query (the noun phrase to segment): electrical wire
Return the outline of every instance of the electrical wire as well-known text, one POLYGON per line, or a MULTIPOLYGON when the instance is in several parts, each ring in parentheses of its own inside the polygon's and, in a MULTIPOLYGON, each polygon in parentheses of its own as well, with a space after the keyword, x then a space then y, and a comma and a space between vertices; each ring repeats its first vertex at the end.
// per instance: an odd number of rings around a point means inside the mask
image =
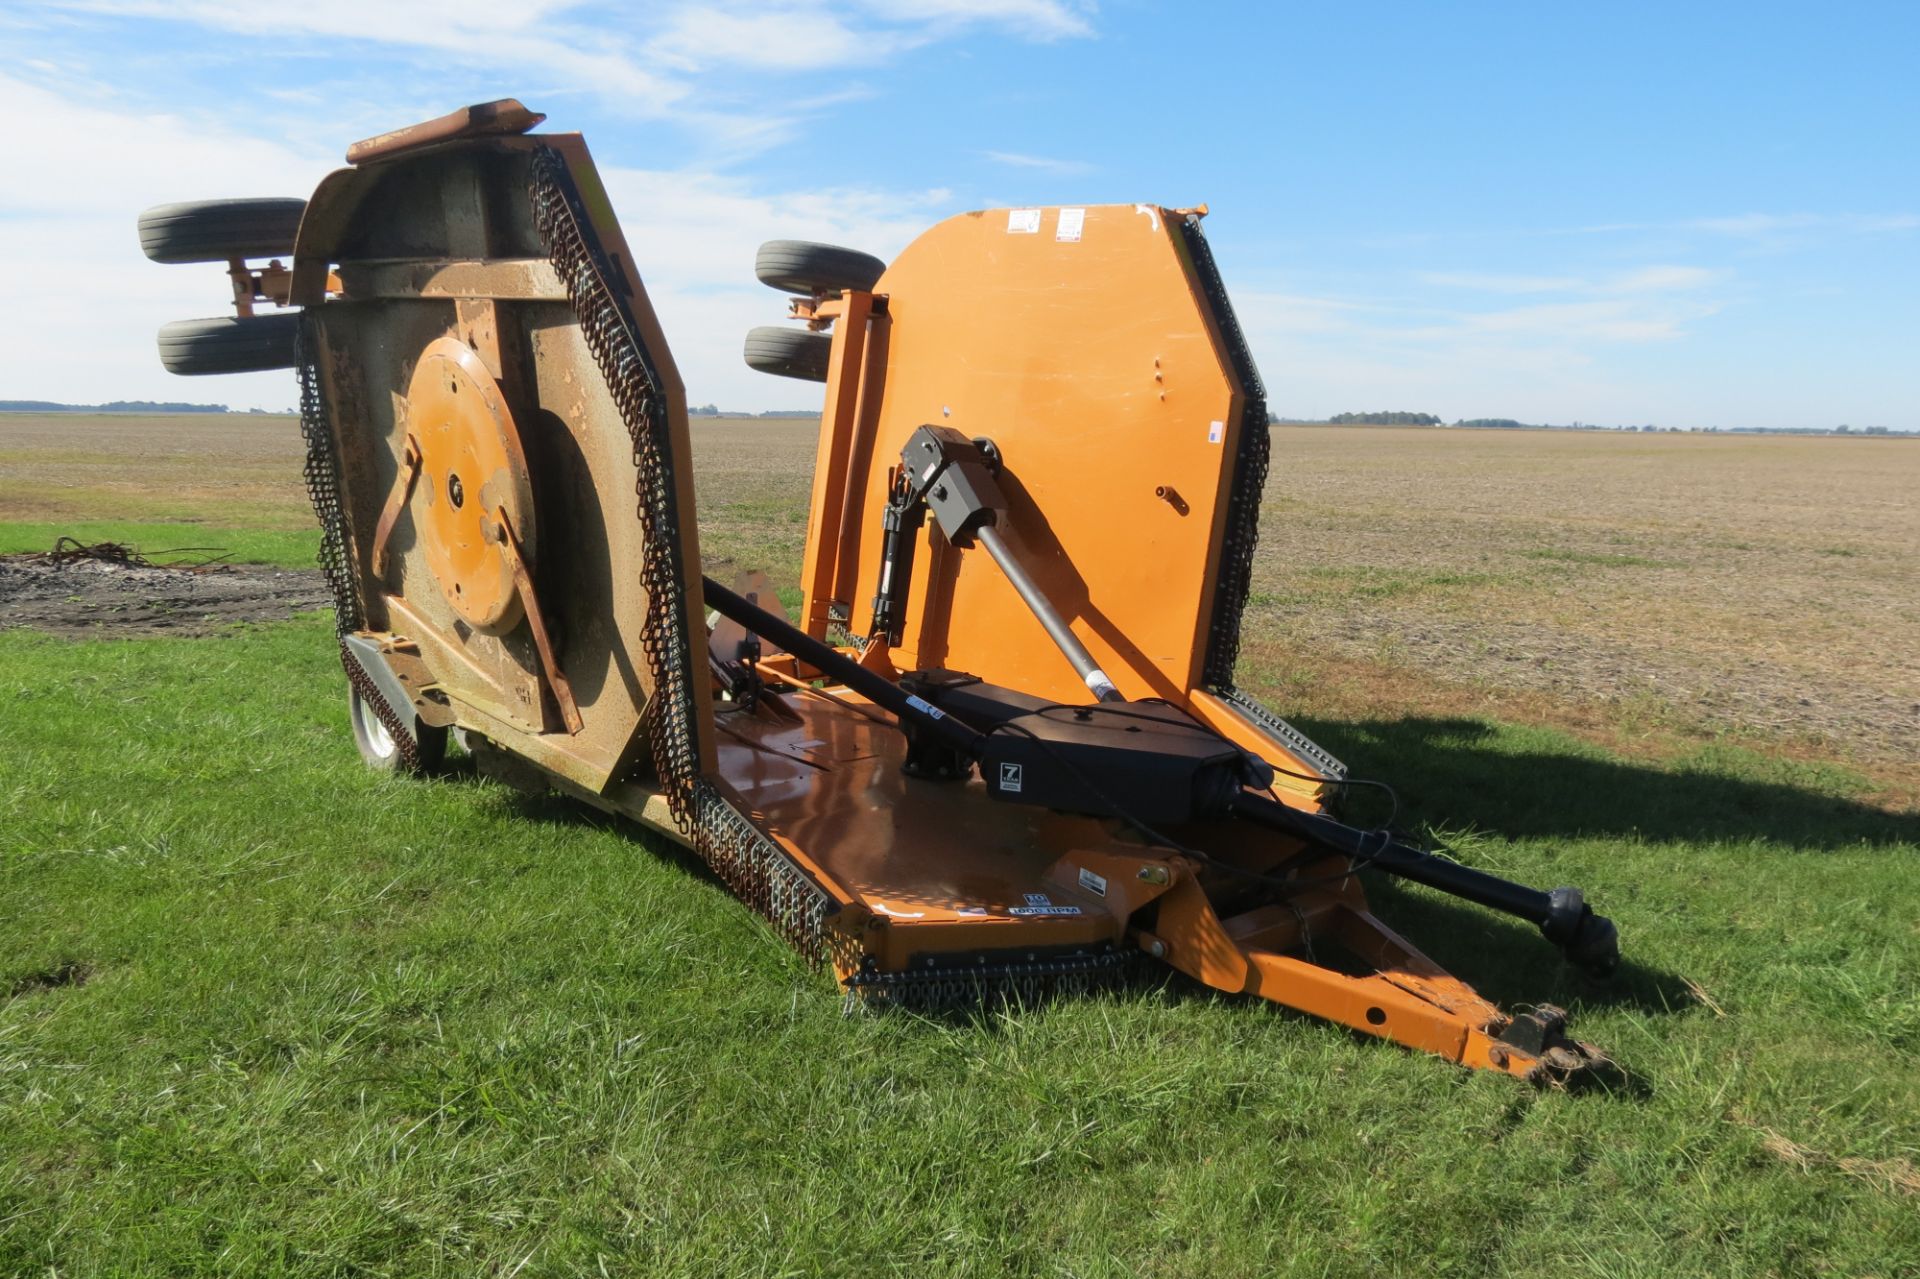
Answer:
MULTIPOLYGON (((1243 754, 1251 754, 1217 730, 1192 718, 1172 720, 1127 711, 1122 704, 1078 705, 1055 703, 1039 708, 1035 713, 1043 716, 1060 711, 1136 719, 1166 727, 1187 729, 1212 738, 1228 748, 1243 754)), ((1354 777, 1338 778, 1280 767, 1259 756, 1261 762, 1275 773, 1336 788, 1364 787, 1381 790, 1389 799, 1390 815, 1380 828, 1390 830, 1399 815, 1401 804, 1397 793, 1391 785, 1381 780, 1354 777)), ((1146 698, 1130 703, 1164 705, 1185 715, 1189 714, 1164 698, 1146 698)), ((1269 786, 1268 793, 1278 802, 1282 802, 1269 786)))
MULTIPOLYGON (((1270 884, 1286 887, 1291 891, 1341 882, 1376 861, 1395 841, 1394 827, 1402 807, 1397 791, 1385 781, 1366 778, 1334 778, 1283 768, 1258 757, 1260 762, 1277 773, 1338 788, 1363 787, 1381 790, 1390 802, 1387 820, 1365 833, 1378 835, 1381 843, 1371 851, 1355 854, 1345 872, 1307 880, 1248 870, 1170 841, 1136 820, 1030 731, 1025 734, 1057 761, 1066 766, 1103 801, 1132 826, 1169 847, 1228 872, 1270 884)), ((1123 704, 1078 705, 1055 703, 1040 708, 1033 713, 1044 716, 1060 710, 1089 718, 1099 715, 1140 720, 1165 727, 1187 729, 1204 735, 1241 754, 1251 754, 1217 730, 1192 718, 1164 698, 1145 698, 1131 704, 1158 704, 1181 712, 1182 719, 1170 720, 1127 710, 1123 704)), ((1277 804, 1285 805, 1270 784, 1265 793, 1277 804)), ((1304 853, 1284 865, 1297 865, 1310 854, 1304 853)))
MULTIPOLYGON (((1343 881, 1374 860, 1394 841, 1390 830, 1380 829, 1381 845, 1370 853, 1350 859, 1347 869, 1340 874, 1307 880, 1252 870, 1221 859, 1167 836, 1133 814, 1105 791, 1068 758, 1025 726, 1009 719, 986 729, 985 736, 1004 731, 1016 733, 1031 741, 1084 786, 1112 812, 1152 843, 1229 874, 1263 884, 1290 896, 1305 888, 1343 881)), ((1217 737, 1237 751, 1242 749, 1219 734, 1201 725, 1192 724, 1196 730, 1217 737)), ((1053 709, 1098 710, 1094 707, 1062 706, 1041 708, 1040 714, 1053 709)), ((1127 718, 1127 713, 1117 709, 1110 712, 1127 718)), ((1147 719, 1155 717, 1135 715, 1129 717, 1147 719)))

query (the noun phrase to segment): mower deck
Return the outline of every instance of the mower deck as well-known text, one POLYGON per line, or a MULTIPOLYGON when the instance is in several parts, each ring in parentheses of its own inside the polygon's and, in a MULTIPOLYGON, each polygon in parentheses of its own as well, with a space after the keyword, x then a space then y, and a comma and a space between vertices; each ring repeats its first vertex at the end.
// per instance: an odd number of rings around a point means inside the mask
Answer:
POLYGON ((906 743, 899 733, 850 707, 871 705, 845 692, 847 707, 804 696, 786 699, 800 719, 795 724, 738 712, 717 716, 719 774, 760 828, 814 872, 833 896, 889 922, 904 957, 923 953, 1116 944, 1126 922, 1109 911, 1107 901, 1057 869, 1062 858, 1077 850, 1113 855, 1140 855, 1142 847, 1116 840, 1098 820, 993 802, 977 777, 962 782, 919 779, 902 771, 906 743))

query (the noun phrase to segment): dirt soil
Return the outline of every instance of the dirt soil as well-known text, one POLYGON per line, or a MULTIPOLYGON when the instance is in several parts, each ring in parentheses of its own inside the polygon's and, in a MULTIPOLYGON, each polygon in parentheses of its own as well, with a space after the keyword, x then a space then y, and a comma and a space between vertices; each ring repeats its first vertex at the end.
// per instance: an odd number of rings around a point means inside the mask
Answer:
POLYGON ((0 556, 0 629, 25 626, 68 638, 156 635, 185 636, 209 634, 234 623, 282 621, 299 612, 331 607, 331 596, 319 569, 292 570, 250 565, 218 566, 195 570, 130 565, 89 559, 58 563, 39 555, 0 556))
MULTIPOLYGON (((1276 428, 1240 678, 1282 707, 1313 704, 1318 680, 1365 666, 1408 715, 1421 712, 1420 686, 1505 707, 1536 698, 1637 731, 1647 727, 1775 740, 1846 761, 1911 764, 1920 724, 1920 526, 1920 444, 1910 440, 1291 427, 1276 428)), ((240 415, 156 418, 0 415, 0 521, 147 520, 218 529, 310 529, 297 422, 240 415)), ((764 569, 782 586, 799 581, 817 422, 700 418, 692 426, 701 548, 708 560, 764 569)), ((193 633, 196 609, 233 621, 325 605, 312 574, 247 569, 226 580, 153 587, 154 607, 125 598, 133 578, 35 594, 0 569, 0 624, 64 629, 148 625, 158 633, 193 633), (205 594, 258 587, 263 611, 220 615, 205 594), (304 603, 273 601, 279 588, 305 589, 304 603)))

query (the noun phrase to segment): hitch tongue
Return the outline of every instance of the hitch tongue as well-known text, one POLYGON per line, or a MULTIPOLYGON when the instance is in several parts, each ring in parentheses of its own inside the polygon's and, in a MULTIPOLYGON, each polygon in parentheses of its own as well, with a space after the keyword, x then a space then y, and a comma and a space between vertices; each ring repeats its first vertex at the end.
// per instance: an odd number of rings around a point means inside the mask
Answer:
POLYGON ((1555 1005, 1541 1005, 1533 1011, 1514 1016, 1498 1036, 1488 1056, 1495 1064, 1505 1067, 1512 1066, 1511 1053, 1517 1052, 1538 1062, 1525 1076, 1532 1082, 1564 1084, 1583 1071, 1611 1066, 1611 1060, 1593 1045, 1567 1037, 1568 1014, 1555 1005))

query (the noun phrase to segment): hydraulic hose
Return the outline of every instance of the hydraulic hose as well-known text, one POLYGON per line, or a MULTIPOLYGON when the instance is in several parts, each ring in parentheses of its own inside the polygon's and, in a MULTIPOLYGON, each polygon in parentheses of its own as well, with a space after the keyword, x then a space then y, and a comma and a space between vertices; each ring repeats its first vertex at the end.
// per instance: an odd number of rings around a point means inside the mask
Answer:
POLYGON ((761 638, 769 640, 809 665, 824 672, 898 718, 925 728, 970 758, 978 758, 986 738, 920 698, 913 695, 771 613, 752 604, 713 580, 702 576, 703 595, 708 605, 761 638))

